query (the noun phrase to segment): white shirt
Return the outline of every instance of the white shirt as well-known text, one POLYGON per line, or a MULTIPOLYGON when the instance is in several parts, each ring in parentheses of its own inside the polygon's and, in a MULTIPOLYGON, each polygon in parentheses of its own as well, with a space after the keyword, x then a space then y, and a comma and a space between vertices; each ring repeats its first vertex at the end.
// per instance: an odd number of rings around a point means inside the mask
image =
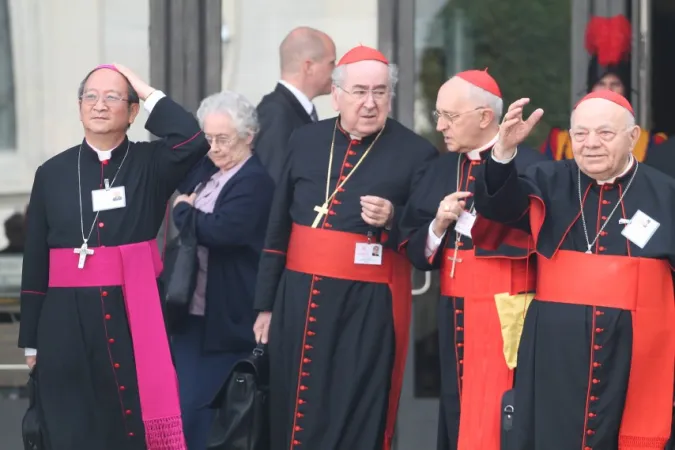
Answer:
MULTIPOLYGON (((434 234, 433 229, 435 218, 429 225, 427 240, 425 250, 425 257, 428 258, 437 250, 440 245, 442 240, 446 233, 445 231, 439 238, 434 234)), ((465 153, 469 160, 476 161, 481 159, 480 154, 484 151, 493 147, 496 143, 499 137, 498 133, 494 138, 484 145, 478 148, 465 153)), ((461 160, 458 160, 458 164, 461 164, 461 160)))
MULTIPOLYGON (((155 90, 146 99, 143 104, 145 110, 150 114, 158 101, 165 97, 165 94, 161 91, 155 90)), ((110 159, 112 154, 112 150, 99 150, 94 147, 88 142, 87 143, 97 154, 99 161, 105 161, 110 159)), ((32 348, 25 348, 24 350, 25 356, 34 356, 37 354, 37 350, 32 348)))
POLYGON ((305 110, 310 117, 314 110, 314 106, 310 99, 307 96, 294 86, 287 82, 283 80, 279 80, 278 83, 281 84, 289 90, 296 98, 305 110))

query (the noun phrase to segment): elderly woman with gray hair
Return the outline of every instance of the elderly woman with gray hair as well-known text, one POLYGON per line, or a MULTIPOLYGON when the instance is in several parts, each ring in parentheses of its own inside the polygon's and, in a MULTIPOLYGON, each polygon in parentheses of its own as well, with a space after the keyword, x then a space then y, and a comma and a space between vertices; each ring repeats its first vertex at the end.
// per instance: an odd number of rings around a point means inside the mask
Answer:
POLYGON ((199 264, 196 287, 187 316, 172 324, 171 335, 179 383, 185 435, 189 450, 205 450, 214 413, 204 407, 210 402, 238 359, 250 353, 255 344, 252 328, 255 318, 253 302, 258 263, 264 240, 275 184, 259 159, 253 152, 252 143, 259 126, 255 107, 241 95, 227 90, 210 96, 203 100, 197 112, 198 120, 211 147, 206 158, 192 170, 179 190, 181 194, 175 200, 173 217, 177 226, 181 228, 191 208, 196 209, 196 230, 199 264))

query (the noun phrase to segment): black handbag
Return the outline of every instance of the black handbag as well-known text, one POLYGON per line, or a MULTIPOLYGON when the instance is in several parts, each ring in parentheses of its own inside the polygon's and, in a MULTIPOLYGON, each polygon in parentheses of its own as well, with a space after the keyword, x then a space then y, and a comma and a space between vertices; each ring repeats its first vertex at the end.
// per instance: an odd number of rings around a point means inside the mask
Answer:
POLYGON ((34 365, 29 374, 29 379, 27 383, 27 388, 29 400, 29 406, 22 420, 22 433, 24 448, 26 450, 45 450, 43 435, 43 427, 37 399, 39 395, 36 369, 34 365))
MULTIPOLYGON (((198 270, 196 224, 197 210, 193 207, 187 211, 185 220, 176 237, 169 242, 165 250, 164 263, 164 268, 160 277, 162 283, 164 287, 164 294, 166 306, 174 312, 178 311, 186 314, 195 290, 198 270)), ((201 184, 194 192, 198 194, 202 189, 201 184)))
POLYGON ((514 448, 513 425, 515 410, 515 389, 510 389, 505 392, 502 398, 501 419, 501 450, 509 450, 514 448))
POLYGON ((230 374, 210 405, 211 408, 216 410, 216 414, 206 450, 270 450, 269 411, 269 361, 265 346, 260 345, 255 348, 250 356, 239 361, 235 364, 230 374))

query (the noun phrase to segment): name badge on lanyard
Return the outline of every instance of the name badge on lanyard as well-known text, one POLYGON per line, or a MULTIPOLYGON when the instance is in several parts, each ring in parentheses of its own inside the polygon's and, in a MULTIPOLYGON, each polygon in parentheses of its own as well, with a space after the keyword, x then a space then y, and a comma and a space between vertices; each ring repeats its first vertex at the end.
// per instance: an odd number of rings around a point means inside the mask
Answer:
POLYGON ((111 188, 107 179, 105 181, 105 189, 92 190, 92 205, 94 213, 95 212, 116 209, 126 207, 126 201, 125 186, 120 186, 111 188))

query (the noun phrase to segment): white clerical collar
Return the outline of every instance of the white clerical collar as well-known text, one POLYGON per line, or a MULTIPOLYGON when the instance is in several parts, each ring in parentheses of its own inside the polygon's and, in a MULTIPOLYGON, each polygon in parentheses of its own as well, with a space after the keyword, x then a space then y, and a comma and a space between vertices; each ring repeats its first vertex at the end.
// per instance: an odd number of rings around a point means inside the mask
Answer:
POLYGON ((306 111, 308 115, 312 116, 311 115, 314 109, 314 106, 310 99, 302 92, 294 86, 284 80, 279 80, 278 83, 281 84, 289 90, 296 98, 306 111))
POLYGON ((625 176, 631 169, 633 165, 633 163, 635 159, 633 155, 631 153, 629 160, 625 169, 617 176, 613 178, 606 180, 600 181, 599 179, 597 182, 598 185, 609 184, 613 184, 616 180, 618 178, 625 176))
POLYGON ((476 149, 470 151, 466 153, 467 158, 473 161, 476 161, 481 159, 480 153, 486 150, 491 148, 495 145, 499 137, 498 133, 493 139, 486 144, 476 149))
POLYGON ((111 159, 113 149, 107 151, 101 150, 98 149, 93 146, 87 141, 87 145, 96 153, 99 159, 99 161, 106 161, 111 159))

